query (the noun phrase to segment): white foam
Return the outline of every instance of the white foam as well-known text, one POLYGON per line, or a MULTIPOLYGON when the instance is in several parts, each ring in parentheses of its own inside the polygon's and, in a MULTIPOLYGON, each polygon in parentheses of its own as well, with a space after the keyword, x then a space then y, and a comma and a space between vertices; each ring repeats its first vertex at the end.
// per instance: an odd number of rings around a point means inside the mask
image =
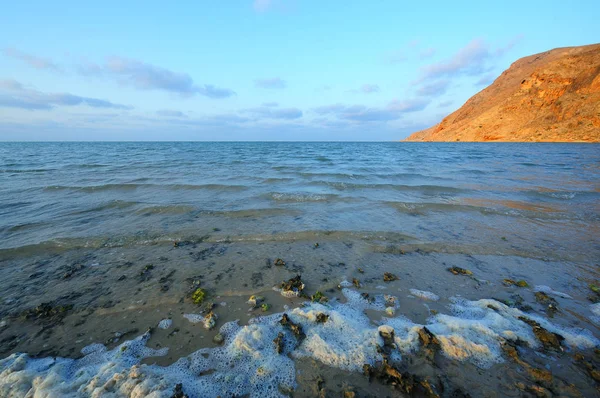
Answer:
MULTIPOLYGON (((467 361, 484 368, 503 360, 501 343, 506 340, 521 340, 536 348, 541 346, 531 330, 531 326, 518 319, 521 315, 530 318, 551 332, 562 334, 565 339, 564 344, 574 347, 585 348, 598 346, 600 342, 588 330, 563 328, 555 325, 544 318, 524 313, 494 300, 469 301, 454 298, 450 314, 439 314, 430 318, 425 325, 416 324, 402 315, 391 318, 383 317, 376 325, 365 315, 365 310, 386 311, 384 295, 376 295, 373 301, 365 299, 358 291, 346 288, 341 291, 347 299, 345 304, 332 299, 328 304, 308 303, 287 313, 291 321, 300 325, 306 336, 300 345, 291 331, 280 324, 282 313, 252 318, 247 326, 239 326, 237 321, 227 323, 219 329, 224 338, 223 346, 213 348, 203 348, 167 367, 141 364, 141 360, 147 357, 166 354, 167 349, 155 350, 145 347, 149 333, 127 342, 110 351, 100 344, 90 345, 82 351, 85 356, 80 359, 49 358, 33 359, 24 354, 14 354, 0 361, 0 397, 43 396, 97 396, 170 397, 176 383, 183 383, 184 392, 190 396, 214 396, 247 395, 251 397, 280 397, 284 391, 295 387, 295 371, 294 358, 310 357, 327 365, 350 371, 361 371, 363 364, 372 364, 382 359, 378 349, 384 342, 378 332, 394 330, 394 339, 397 349, 391 352, 391 359, 400 360, 403 354, 415 351, 419 346, 419 331, 424 325, 438 338, 444 355, 458 361, 467 361), (283 353, 279 354, 273 341, 280 333, 284 333, 283 353), (324 323, 315 322, 319 313, 329 315, 324 323)), ((195 314, 184 314, 192 322, 202 322, 205 317, 195 314)), ((600 313, 600 305, 592 308, 593 314, 600 313)))
POLYGON ((557 296, 562 298, 573 299, 571 298, 573 297, 568 294, 554 290, 548 286, 542 285, 537 285, 533 288, 535 292, 540 292, 545 293, 549 295, 552 295, 557 296))
POLYGON ((172 320, 170 319, 163 319, 158 323, 157 327, 161 329, 165 330, 171 327, 172 323, 172 320))
POLYGON ((414 296, 425 300, 437 301, 441 298, 439 296, 431 292, 415 289, 410 289, 410 293, 414 296))
POLYGON ((190 322, 194 324, 196 323, 203 322, 204 322, 204 316, 199 314, 184 314, 183 317, 187 319, 190 322))
POLYGON ((600 324, 600 303, 590 304, 590 309, 593 315, 589 318, 595 323, 600 324))

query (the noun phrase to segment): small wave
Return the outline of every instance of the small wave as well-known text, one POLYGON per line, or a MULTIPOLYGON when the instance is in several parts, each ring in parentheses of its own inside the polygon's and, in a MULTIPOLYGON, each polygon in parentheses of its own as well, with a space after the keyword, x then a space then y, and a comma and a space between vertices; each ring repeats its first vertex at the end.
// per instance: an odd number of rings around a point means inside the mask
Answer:
POLYGON ((163 185, 159 184, 144 184, 129 183, 125 184, 107 184, 91 186, 48 186, 43 189, 46 191, 73 191, 89 193, 108 191, 130 191, 140 189, 155 189, 178 190, 201 190, 224 191, 242 191, 248 189, 248 186, 238 185, 206 184, 195 185, 191 184, 167 184, 163 185))
POLYGON ((228 211, 202 211, 198 214, 203 215, 233 218, 259 218, 266 217, 289 216, 295 216, 300 214, 300 212, 296 210, 291 209, 273 208, 265 208, 261 209, 247 209, 228 211))
POLYGON ((327 194, 305 193, 271 193, 267 195, 273 200, 280 202, 322 202, 331 201, 340 197, 334 194, 327 194))
POLYGON ((280 183, 291 182, 295 180, 293 178, 285 177, 278 177, 280 178, 274 177, 270 177, 272 178, 266 178, 261 181, 264 184, 273 184, 280 183))
POLYGON ((169 214, 185 214, 190 213, 196 210, 195 206, 187 205, 159 205, 153 206, 145 207, 136 211, 135 213, 141 215, 169 214))
POLYGON ((56 170, 54 169, 0 169, 0 173, 6 173, 15 174, 22 173, 41 173, 56 170))
POLYGON ((65 166, 67 168, 71 168, 90 169, 99 168, 110 167, 108 166, 110 165, 90 163, 92 164, 77 164, 65 166))
POLYGON ((369 189, 390 190, 414 192, 419 192, 431 194, 452 193, 468 192, 469 190, 462 188, 437 185, 414 185, 392 184, 388 183, 384 184, 372 184, 358 183, 342 182, 320 181, 313 181, 308 183, 308 185, 327 186, 339 190, 354 190, 369 189))

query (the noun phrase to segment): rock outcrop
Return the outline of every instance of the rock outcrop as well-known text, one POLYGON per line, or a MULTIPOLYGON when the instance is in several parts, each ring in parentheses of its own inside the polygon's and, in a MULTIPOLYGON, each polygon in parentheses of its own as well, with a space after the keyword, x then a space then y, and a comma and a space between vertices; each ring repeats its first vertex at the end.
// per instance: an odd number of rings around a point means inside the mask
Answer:
POLYGON ((515 62, 489 86, 469 99, 462 107, 442 120, 439 124, 428 129, 417 132, 408 137, 405 141, 502 141, 525 142, 600 142, 600 44, 576 47, 560 48, 522 58, 515 62))

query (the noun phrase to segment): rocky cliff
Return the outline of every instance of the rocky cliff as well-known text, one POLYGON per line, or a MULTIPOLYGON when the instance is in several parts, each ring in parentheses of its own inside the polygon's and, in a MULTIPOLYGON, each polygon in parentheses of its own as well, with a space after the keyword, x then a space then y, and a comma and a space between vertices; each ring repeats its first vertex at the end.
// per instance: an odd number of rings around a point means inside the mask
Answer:
POLYGON ((491 85, 472 97, 459 109, 442 120, 438 125, 412 134, 406 141, 481 141, 552 142, 600 142, 600 43, 587 46, 560 48, 519 59, 498 77, 491 85))

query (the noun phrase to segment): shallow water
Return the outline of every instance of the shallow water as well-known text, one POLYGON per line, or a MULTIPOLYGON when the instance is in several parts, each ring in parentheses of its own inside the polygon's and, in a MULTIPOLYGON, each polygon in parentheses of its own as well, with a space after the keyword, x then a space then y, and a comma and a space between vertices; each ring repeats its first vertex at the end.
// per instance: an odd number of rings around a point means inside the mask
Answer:
MULTIPOLYGON (((597 317, 589 306, 595 298, 589 285, 597 285, 600 250, 600 153, 599 145, 550 144, 300 143, 1 143, 0 154, 0 358, 18 351, 40 356, 78 357, 80 349, 91 343, 106 343, 109 348, 135 337, 167 317, 173 320, 172 330, 157 330, 148 342, 170 348, 167 356, 153 359, 162 367, 209 345, 220 326, 238 318, 243 326, 262 311, 248 311, 247 298, 254 293, 265 297, 273 314, 300 306, 305 298, 284 298, 271 288, 300 273, 309 295, 319 290, 343 303, 346 299, 337 286, 342 280, 360 279, 359 291, 374 297, 393 293, 400 300, 395 316, 405 316, 417 324, 432 325, 431 314, 451 314, 458 296, 469 300, 494 299, 526 302, 532 314, 550 319, 554 324, 599 336, 597 317), (182 314, 200 312, 189 299, 190 290, 198 286, 206 289, 219 317, 217 329, 209 331, 184 319, 182 314), (548 286, 571 297, 555 296, 560 311, 552 312, 535 298, 535 286, 548 286), (42 302, 66 310, 48 317, 22 315, 42 302), (456 276, 446 270, 453 265, 469 269, 473 276, 456 276), (505 286, 504 278, 527 281, 529 287, 505 286), (439 296, 438 302, 411 294, 411 289, 439 296), (382 272, 394 272, 400 280, 384 284, 382 272), (284 258, 286 266, 273 266, 274 258, 284 258)), ((469 361, 453 359, 439 364, 452 385, 472 394, 519 395, 518 383, 533 383, 507 359, 476 377, 468 373, 469 361), (493 383, 481 380, 500 370, 508 375, 493 383)), ((311 377, 323 372, 327 391, 355 390, 361 395, 393 394, 390 386, 360 380, 347 369, 338 369, 318 356, 296 360, 296 395, 313 395, 311 377)), ((540 354, 534 349, 522 355, 544 355, 556 376, 547 390, 568 395, 560 380, 577 380, 577 390, 587 392, 586 369, 569 359, 576 348, 565 347, 566 353, 540 354)), ((426 378, 437 372, 428 371, 405 355, 401 366, 426 378)), ((382 313, 365 311, 374 325, 382 322, 382 313)))

